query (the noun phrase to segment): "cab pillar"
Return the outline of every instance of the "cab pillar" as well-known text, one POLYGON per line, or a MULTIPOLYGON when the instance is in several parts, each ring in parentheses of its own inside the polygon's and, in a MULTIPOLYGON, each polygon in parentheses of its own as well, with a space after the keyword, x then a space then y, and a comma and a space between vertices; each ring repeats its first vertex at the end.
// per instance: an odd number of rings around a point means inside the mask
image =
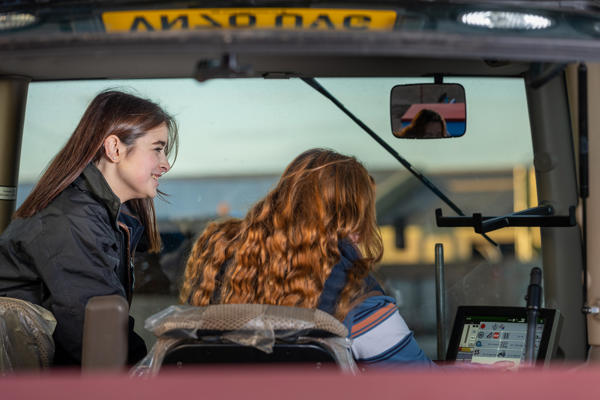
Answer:
POLYGON ((600 202, 600 139, 598 135, 600 131, 600 116, 597 111, 600 104, 600 94, 597 90, 600 84, 600 63, 588 64, 588 129, 589 139, 590 195, 588 199, 587 210, 587 272, 588 276, 587 283, 587 305, 591 307, 596 311, 587 315, 588 329, 588 341, 591 347, 589 357, 591 362, 600 363, 600 315, 598 311, 600 307, 600 250, 598 246, 598 239, 600 235, 600 211, 598 206, 600 202))
MULTIPOLYGON (((597 111, 600 106, 600 94, 597 90, 600 86, 600 63, 586 63, 587 71, 587 107, 589 170, 589 195, 587 199, 587 210, 586 214, 587 232, 586 254, 587 258, 587 295, 586 304, 589 308, 590 313, 586 315, 588 340, 590 346, 589 357, 589 362, 600 363, 600 248, 597 241, 600 236, 600 211, 599 207, 600 201, 600 138, 598 134, 600 130, 600 116, 597 111)), ((574 131, 579 132, 578 120, 577 116, 579 111, 577 64, 568 69, 568 86, 571 90, 570 96, 572 108, 574 131)), ((575 134, 575 140, 580 139, 575 134)))
POLYGON ((21 145, 28 86, 31 79, 25 77, 15 76, 0 76, 0 234, 9 223, 15 210, 21 145))
MULTIPOLYGON (((573 148, 568 101, 564 75, 560 74, 539 87, 526 86, 527 98, 529 107, 535 170, 539 204, 547 204, 552 206, 556 215, 568 215, 569 207, 578 205, 578 197, 574 153, 573 148)), ((578 227, 542 227, 541 232, 544 284, 545 306, 549 308, 558 308, 564 318, 558 346, 568 361, 583 361, 586 356, 586 320, 581 311, 582 303, 582 265, 583 267, 581 233, 578 227)))

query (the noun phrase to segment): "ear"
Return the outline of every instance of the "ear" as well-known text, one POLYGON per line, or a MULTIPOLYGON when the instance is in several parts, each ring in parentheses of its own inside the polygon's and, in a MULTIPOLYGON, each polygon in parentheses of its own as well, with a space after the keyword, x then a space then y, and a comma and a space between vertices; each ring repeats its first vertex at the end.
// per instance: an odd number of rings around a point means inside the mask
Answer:
POLYGON ((104 141, 103 145, 105 152, 106 157, 111 161, 117 163, 119 162, 123 154, 122 143, 119 138, 115 135, 109 135, 104 141))

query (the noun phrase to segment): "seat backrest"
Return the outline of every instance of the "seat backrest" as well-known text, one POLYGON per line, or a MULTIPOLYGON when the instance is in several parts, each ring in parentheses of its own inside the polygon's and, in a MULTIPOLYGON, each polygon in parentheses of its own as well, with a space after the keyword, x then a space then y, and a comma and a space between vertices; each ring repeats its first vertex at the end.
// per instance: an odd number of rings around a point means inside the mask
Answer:
POLYGON ((178 345, 172 347, 164 357, 162 365, 174 365, 180 369, 189 366, 196 366, 200 364, 262 364, 267 363, 294 364, 301 363, 306 366, 313 365, 319 367, 324 364, 336 364, 336 357, 327 348, 316 342, 298 342, 288 343, 276 341, 271 352, 267 353, 255 347, 218 340, 214 342, 202 341, 183 342, 178 345))
POLYGON ((22 370, 37 370, 47 368, 51 365, 54 356, 55 346, 52 335, 56 326, 56 320, 50 311, 26 301, 12 298, 0 297, 0 372, 6 372, 22 370))
POLYGON ((202 307, 184 306, 172 306, 147 319, 145 327, 158 337, 157 341, 146 358, 140 362, 133 371, 134 375, 156 374, 164 362, 192 362, 195 357, 198 363, 213 362, 282 362, 309 361, 321 362, 331 358, 342 370, 353 372, 356 368, 351 354, 346 327, 332 316, 320 310, 295 307, 255 304, 225 304, 202 307))

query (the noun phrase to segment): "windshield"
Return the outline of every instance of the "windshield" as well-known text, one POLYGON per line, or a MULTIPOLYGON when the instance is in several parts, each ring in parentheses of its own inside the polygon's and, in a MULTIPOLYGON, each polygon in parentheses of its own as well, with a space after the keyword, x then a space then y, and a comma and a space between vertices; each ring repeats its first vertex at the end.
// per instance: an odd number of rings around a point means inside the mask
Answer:
MULTIPOLYGON (((100 91, 107 88, 123 89, 156 100, 178 120, 180 131, 179 155, 171 171, 161 179, 161 190, 169 195, 165 200, 157 200, 156 205, 164 248, 160 257, 139 253, 136 262, 136 293, 132 311, 140 321, 175 301, 189 247, 208 221, 225 216, 242 217, 250 206, 266 194, 289 162, 304 150, 315 147, 324 147, 357 157, 367 168, 377 183, 377 215, 385 246, 384 256, 375 273, 390 294, 395 297, 407 322, 430 357, 435 358, 435 305, 433 265, 435 243, 444 243, 447 267, 448 321, 452 319, 457 304, 483 304, 522 305, 530 266, 542 264, 538 256, 539 236, 537 228, 510 228, 489 233, 501 247, 494 248, 470 228, 437 228, 433 211, 441 206, 445 215, 455 215, 437 197, 411 175, 390 155, 329 101, 299 79, 217 79, 200 83, 189 79, 164 80, 48 82, 32 83, 29 88, 19 179, 18 206, 26 197, 42 171, 73 131, 87 104, 100 91), (470 289, 470 298, 464 298, 464 288, 495 278, 497 290, 480 293, 470 289)), ((532 147, 523 79, 513 78, 447 78, 445 82, 462 84, 465 88, 467 108, 467 128, 464 137, 445 140, 399 140, 392 135, 389 115, 390 89, 399 84, 433 82, 426 78, 330 78, 317 80, 349 109, 435 184, 467 214, 501 215, 536 205, 535 180, 532 170, 532 147)), ((138 328, 149 343, 154 340, 139 323, 138 328)))

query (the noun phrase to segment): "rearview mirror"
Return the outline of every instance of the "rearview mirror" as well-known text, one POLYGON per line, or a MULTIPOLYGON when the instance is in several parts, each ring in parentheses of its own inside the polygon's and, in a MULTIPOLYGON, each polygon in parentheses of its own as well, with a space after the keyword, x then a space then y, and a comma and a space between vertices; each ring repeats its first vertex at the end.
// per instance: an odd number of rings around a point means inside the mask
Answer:
POLYGON ((399 138, 424 139, 459 137, 466 132, 466 105, 464 88, 459 84, 409 84, 407 85, 398 85, 392 88, 390 101, 392 133, 399 138))

